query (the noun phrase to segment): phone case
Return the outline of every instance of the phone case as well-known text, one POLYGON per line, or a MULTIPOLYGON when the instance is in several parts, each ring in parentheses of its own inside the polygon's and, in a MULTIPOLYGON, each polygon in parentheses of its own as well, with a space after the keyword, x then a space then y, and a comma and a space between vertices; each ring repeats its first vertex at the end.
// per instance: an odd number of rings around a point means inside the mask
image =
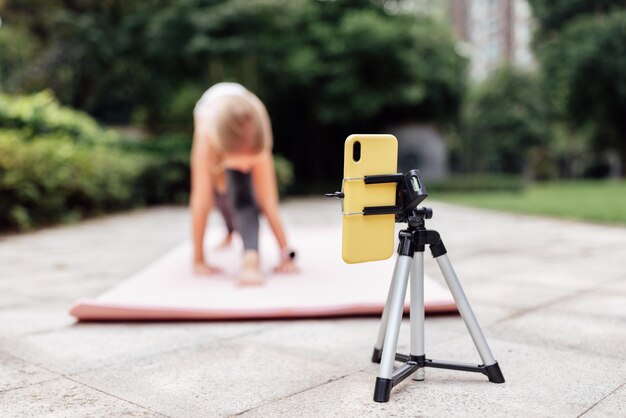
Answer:
POLYGON ((347 263, 357 263, 387 259, 394 253, 394 229, 395 215, 371 215, 365 216, 359 213, 367 206, 393 206, 395 202, 396 183, 366 185, 362 179, 366 175, 397 173, 397 139, 392 135, 351 135, 345 140, 344 165, 344 179, 343 190, 344 194, 342 228, 342 258, 347 263), (353 157, 354 143, 360 141, 360 159, 356 162, 353 157))

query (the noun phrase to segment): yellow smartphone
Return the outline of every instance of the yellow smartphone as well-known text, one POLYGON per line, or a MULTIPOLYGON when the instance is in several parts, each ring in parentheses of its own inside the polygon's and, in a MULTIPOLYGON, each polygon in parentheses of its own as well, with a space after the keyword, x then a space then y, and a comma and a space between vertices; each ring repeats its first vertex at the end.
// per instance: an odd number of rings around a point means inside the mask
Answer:
POLYGON ((392 135, 360 135, 356 134, 348 137, 345 142, 344 151, 344 161, 342 235, 342 258, 347 263, 357 263, 387 259, 394 253, 394 231, 395 215, 391 214, 363 216, 363 208, 369 206, 395 206, 396 183, 371 184, 365 185, 363 177, 367 175, 393 174, 397 172, 397 160, 398 148, 397 139, 392 135))

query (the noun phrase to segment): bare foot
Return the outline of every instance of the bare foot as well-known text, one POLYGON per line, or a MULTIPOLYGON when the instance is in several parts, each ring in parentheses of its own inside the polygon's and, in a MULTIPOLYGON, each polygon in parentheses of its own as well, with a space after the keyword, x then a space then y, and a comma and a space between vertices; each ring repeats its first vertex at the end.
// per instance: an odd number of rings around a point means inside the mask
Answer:
POLYGON ((210 265, 204 262, 195 262, 194 265, 194 273, 198 275, 202 275, 205 276, 217 274, 221 273, 222 271, 221 269, 215 266, 210 265))
POLYGON ((238 282, 237 284, 241 286, 248 286, 261 285, 265 283, 261 275, 260 270, 260 265, 258 252, 254 250, 246 250, 244 253, 242 270, 239 276, 238 282))
POLYGON ((227 248, 231 245, 233 238, 233 233, 227 233, 227 234, 223 240, 216 248, 218 250, 226 249, 227 248))

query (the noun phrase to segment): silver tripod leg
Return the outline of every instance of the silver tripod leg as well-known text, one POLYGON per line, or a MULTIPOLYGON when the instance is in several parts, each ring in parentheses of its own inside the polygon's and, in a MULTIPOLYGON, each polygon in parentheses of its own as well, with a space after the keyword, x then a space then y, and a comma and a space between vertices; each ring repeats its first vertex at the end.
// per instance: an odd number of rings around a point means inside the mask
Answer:
POLYGON ((403 314, 405 298, 411 266, 412 257, 399 255, 397 261, 394 276, 392 280, 391 297, 389 303, 387 317, 387 328, 384 339, 379 371, 378 378, 391 379, 393 371, 393 367, 396 354, 398 338, 403 314))
MULTIPOLYGON (((413 356, 421 356, 425 355, 425 350, 424 327, 425 321, 424 298, 424 252, 415 252, 413 259, 413 265, 411 270, 410 283, 410 329, 411 341, 410 354, 413 356)), ((420 368, 413 374, 412 379, 420 381, 425 379, 425 368, 420 368)))
POLYGON ((443 254, 435 258, 444 277, 455 301, 460 314, 462 317, 485 366, 490 366, 497 363, 490 349, 483 333, 476 318, 464 292, 461 286, 457 276, 447 255, 443 254))
POLYGON ((391 282, 388 293, 385 306, 382 315, 378 335, 375 346, 375 350, 382 350, 387 327, 388 314, 394 287, 395 287, 396 278, 396 274, 400 260, 398 256, 395 264, 391 282))

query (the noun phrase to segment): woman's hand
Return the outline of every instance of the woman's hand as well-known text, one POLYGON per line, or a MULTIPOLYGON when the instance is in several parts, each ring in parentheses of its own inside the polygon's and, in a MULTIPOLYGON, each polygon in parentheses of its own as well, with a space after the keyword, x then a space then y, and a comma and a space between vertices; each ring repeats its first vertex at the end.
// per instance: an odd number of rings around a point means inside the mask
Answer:
POLYGON ((194 262, 194 272, 199 275, 204 275, 204 276, 217 274, 222 273, 221 269, 215 266, 210 265, 202 261, 203 262, 194 262))
POLYGON ((298 271, 295 261, 295 252, 290 249, 286 249, 281 251, 281 257, 279 265, 275 267, 273 271, 276 273, 293 273, 298 271))

